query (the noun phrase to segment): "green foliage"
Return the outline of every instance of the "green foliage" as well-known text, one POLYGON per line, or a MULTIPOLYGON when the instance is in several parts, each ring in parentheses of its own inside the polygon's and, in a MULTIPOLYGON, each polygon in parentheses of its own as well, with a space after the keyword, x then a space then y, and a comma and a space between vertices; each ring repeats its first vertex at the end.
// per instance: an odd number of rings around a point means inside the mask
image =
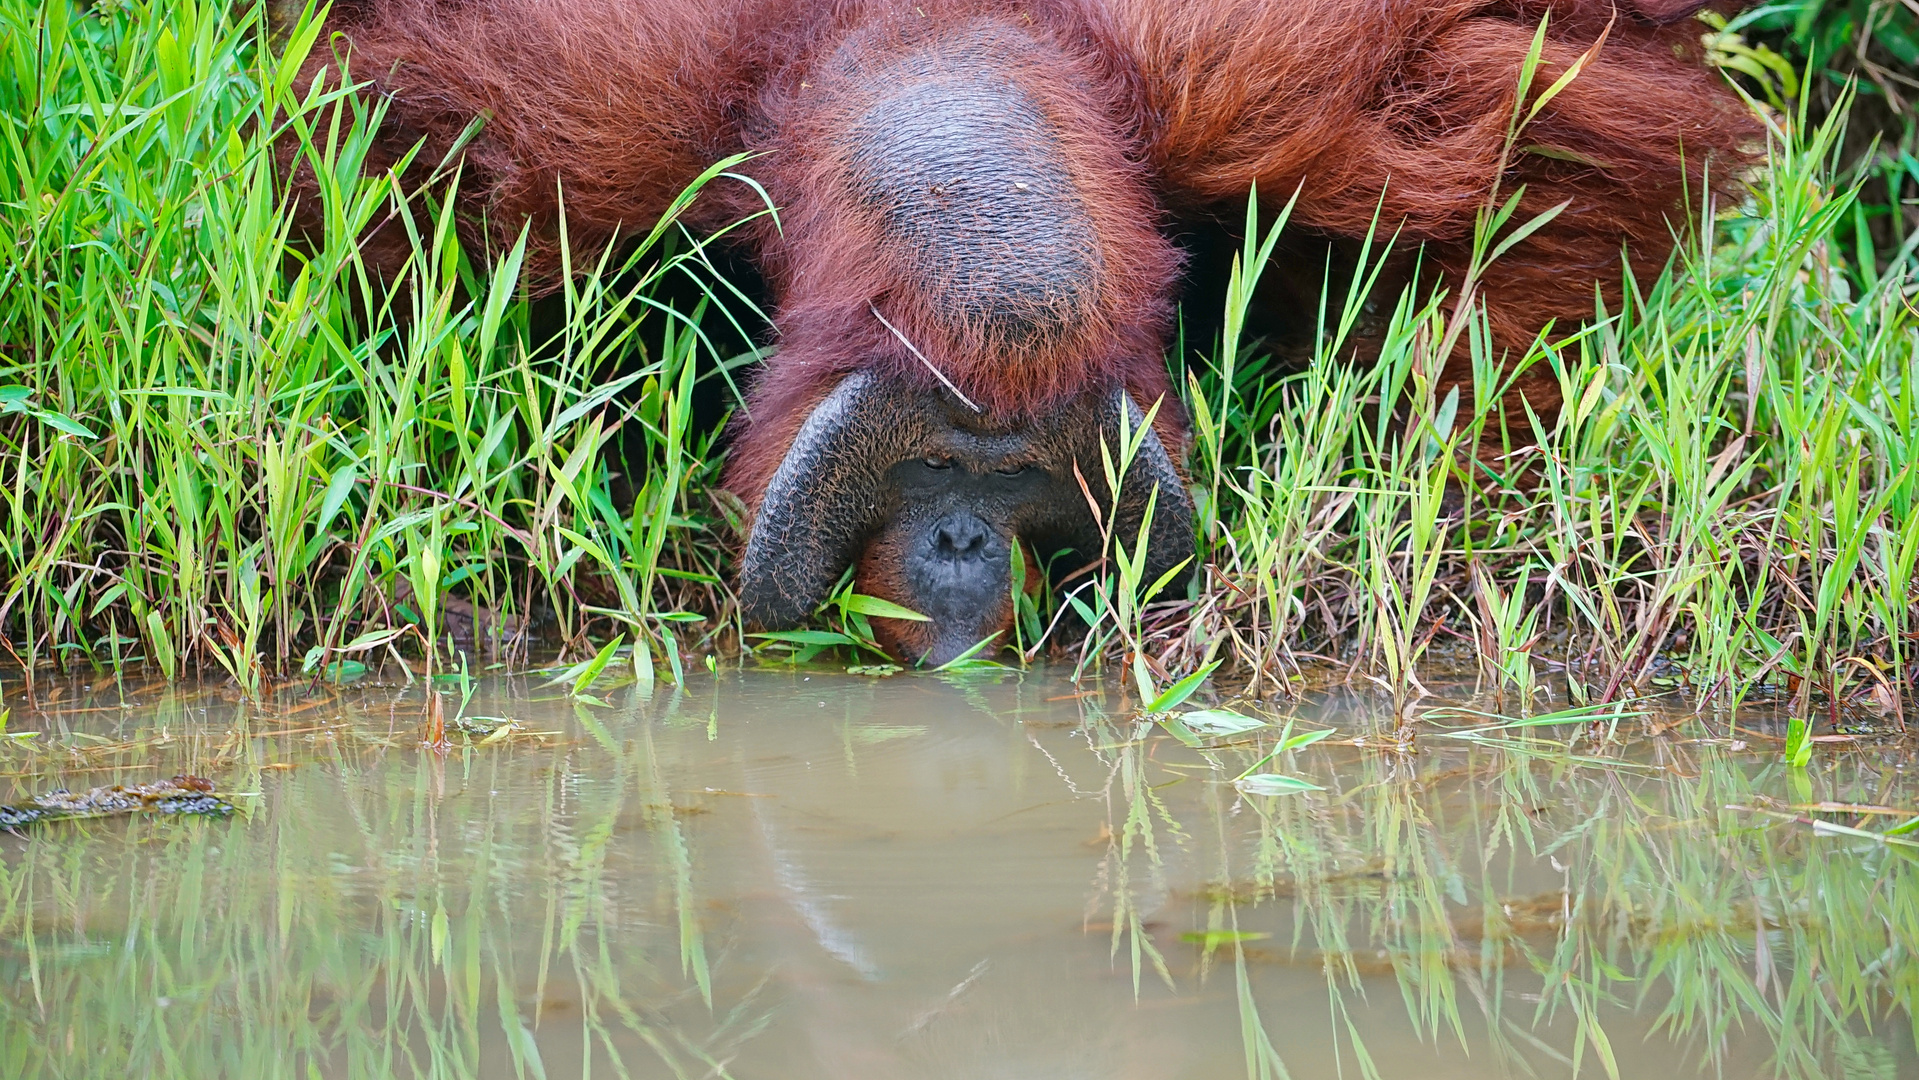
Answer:
MULTIPOLYGON (((1403 722, 1421 696, 1418 659, 1442 629, 1475 642, 1488 680, 1524 716, 1536 698, 1609 702, 1678 689, 1699 709, 1733 707, 1756 692, 1785 692, 1798 716, 1877 706, 1899 725, 1911 688, 1919 535, 1911 510, 1918 491, 1919 288, 1910 254, 1860 289, 1835 266, 1830 239, 1854 218, 1859 188, 1832 190, 1826 180, 1842 116, 1801 136, 1775 125, 1768 170, 1754 181, 1747 204, 1716 209, 1714 227, 1682 248, 1674 272, 1651 282, 1627 281, 1627 303, 1567 338, 1546 334, 1523 356, 1495 356, 1471 291, 1396 298, 1368 363, 1354 364, 1349 322, 1325 323, 1317 355, 1303 371, 1283 371, 1253 348, 1192 380, 1199 487, 1218 485, 1222 526, 1199 598, 1148 627, 1166 671, 1189 671, 1225 653, 1254 693, 1291 692, 1307 654, 1355 663, 1393 694, 1403 722), (1535 366, 1552 373, 1566 405, 1555 417, 1533 413, 1518 432, 1493 405, 1516 372, 1535 366), (1436 375, 1454 340, 1466 343, 1474 377, 1469 393, 1438 395, 1436 375)), ((1513 228, 1489 204, 1479 243, 1491 262, 1513 228)))
POLYGON ((1819 64, 1825 78, 1840 82, 1862 64, 1887 65, 1892 73, 1902 72, 1909 77, 1919 66, 1919 13, 1899 0, 1803 0, 1799 3, 1764 5, 1744 19, 1756 36, 1778 42, 1782 53, 1795 62, 1819 64))
POLYGON ((1760 98, 1801 127, 1822 123, 1834 113, 1848 114, 1849 129, 1837 155, 1837 166, 1862 183, 1849 220, 1834 231, 1845 236, 1844 252, 1856 279, 1871 286, 1883 262, 1907 260, 1919 246, 1919 10, 1905 0, 1801 0, 1753 7, 1729 21, 1711 13, 1704 16, 1715 30, 1706 37, 1712 56, 1760 98))

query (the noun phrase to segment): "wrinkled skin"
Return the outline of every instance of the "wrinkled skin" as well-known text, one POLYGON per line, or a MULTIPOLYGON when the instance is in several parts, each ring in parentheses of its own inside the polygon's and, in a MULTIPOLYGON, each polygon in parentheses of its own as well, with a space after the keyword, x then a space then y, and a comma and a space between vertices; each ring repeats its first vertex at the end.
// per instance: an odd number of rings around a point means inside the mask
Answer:
MULTIPOLYGON (((997 425, 959 405, 943 387, 912 388, 864 373, 851 376, 814 410, 769 486, 740 568, 740 595, 744 616, 758 625, 792 625, 822 603, 847 566, 858 560, 858 588, 921 613, 928 621, 877 620, 875 630, 895 657, 940 664, 1011 627, 1014 543, 1029 560, 1071 551, 1064 563, 1076 567, 1099 558, 1103 539, 1074 467, 1109 516, 1116 502, 1105 486, 1099 442, 1118 460, 1121 408, 1129 429, 1137 433, 1145 419, 1122 391, 1083 395, 1041 418, 997 425)), ((1155 577, 1192 555, 1191 505, 1178 470, 1157 434, 1149 431, 1119 487, 1115 536, 1134 543, 1149 501, 1154 501, 1147 576, 1155 577)))
POLYGON ((886 486, 897 498, 897 510, 865 548, 855 576, 860 588, 882 590, 903 605, 928 617, 928 624, 885 618, 874 625, 882 643, 893 655, 944 663, 976 642, 1003 635, 1012 623, 1011 565, 1019 529, 1011 523, 1059 492, 1056 479, 1040 467, 1020 462, 1015 441, 1012 454, 938 455, 896 463, 887 473, 886 486))

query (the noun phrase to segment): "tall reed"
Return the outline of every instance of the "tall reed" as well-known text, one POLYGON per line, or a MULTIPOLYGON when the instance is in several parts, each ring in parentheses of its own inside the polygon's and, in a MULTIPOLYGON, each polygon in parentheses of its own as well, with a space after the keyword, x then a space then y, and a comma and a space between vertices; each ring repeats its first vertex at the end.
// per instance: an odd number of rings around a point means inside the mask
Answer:
MULTIPOLYGON (((446 207, 360 169, 379 112, 336 92, 294 97, 293 78, 321 31, 314 9, 273 35, 263 4, 159 3, 80 7, 0 3, 0 116, 7 118, 0 187, 12 201, 0 225, 0 468, 6 515, 0 526, 0 632, 30 673, 40 663, 153 661, 170 677, 212 670, 257 693, 263 679, 302 670, 340 673, 375 656, 409 654, 426 671, 449 649, 443 625, 486 654, 523 642, 530 621, 570 649, 605 619, 623 625, 643 675, 656 654, 680 671, 675 629, 718 576, 720 512, 692 496, 713 474, 717 459, 690 420, 696 370, 722 373, 699 326, 705 306, 677 312, 654 296, 676 274, 705 281, 704 247, 668 221, 618 252, 583 252, 551 320, 519 288, 520 249, 482 268, 455 241, 446 207), (325 240, 294 235, 270 148, 291 139, 324 182, 325 240), (367 221, 397 216, 415 243, 404 290, 378 288, 351 240, 367 221)), ((676 211, 732 163, 722 161, 686 191, 676 211)))

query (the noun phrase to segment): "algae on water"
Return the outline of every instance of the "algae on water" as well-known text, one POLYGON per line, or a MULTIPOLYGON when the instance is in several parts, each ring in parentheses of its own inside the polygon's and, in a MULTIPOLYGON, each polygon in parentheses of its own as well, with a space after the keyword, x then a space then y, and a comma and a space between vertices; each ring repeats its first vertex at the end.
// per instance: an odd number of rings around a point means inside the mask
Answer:
POLYGON ((140 785, 117 785, 98 787, 77 794, 60 788, 17 804, 0 804, 0 828, 11 830, 21 826, 55 820, 102 817, 136 813, 149 813, 226 817, 237 809, 224 798, 214 793, 214 783, 204 778, 182 774, 165 781, 140 785))

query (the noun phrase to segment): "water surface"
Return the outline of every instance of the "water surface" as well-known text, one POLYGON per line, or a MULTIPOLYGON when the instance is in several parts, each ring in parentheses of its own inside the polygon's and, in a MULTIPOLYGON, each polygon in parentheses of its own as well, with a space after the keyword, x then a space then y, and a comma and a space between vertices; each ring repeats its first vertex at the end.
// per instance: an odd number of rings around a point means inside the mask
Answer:
POLYGON ((15 796, 190 773, 212 779, 246 811, 230 820, 109 820, 37 826, 0 844, 0 1076, 1089 1078, 1609 1076, 1916 1077, 1912 950, 1919 935, 1918 850, 1845 831, 1897 827, 1919 800, 1906 758, 1890 743, 1825 744, 1809 770, 1783 769, 1764 733, 1693 720, 1659 737, 1595 743, 1564 727, 1462 740, 1427 731, 1410 755, 1351 745, 1380 722, 1362 701, 1327 698, 1274 715, 1340 733, 1261 767, 1320 785, 1293 795, 1245 796, 1229 782, 1274 745, 1278 726, 1197 748, 1120 709, 1116 699, 1045 673, 865 678, 827 669, 694 676, 684 689, 614 689, 583 703, 535 680, 501 678, 442 695, 443 717, 511 718, 523 730, 489 743, 462 737, 444 754, 420 746, 428 696, 422 687, 288 688, 270 703, 245 705, 214 689, 42 682, 32 703, 16 693, 4 758, 15 796))

